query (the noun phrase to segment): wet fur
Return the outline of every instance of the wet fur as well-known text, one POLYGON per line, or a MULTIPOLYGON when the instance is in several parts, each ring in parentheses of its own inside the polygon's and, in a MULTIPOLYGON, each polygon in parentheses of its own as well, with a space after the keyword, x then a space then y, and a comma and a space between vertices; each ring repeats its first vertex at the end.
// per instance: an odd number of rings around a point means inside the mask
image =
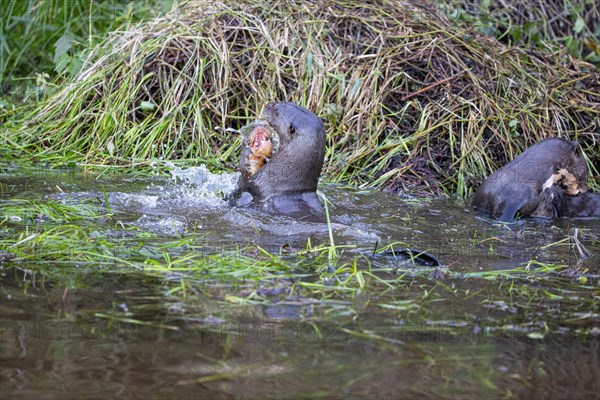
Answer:
POLYGON ((510 222, 517 216, 534 216, 551 217, 557 214, 555 200, 558 193, 553 189, 566 190, 570 195, 587 192, 587 168, 578 143, 558 138, 549 138, 535 144, 518 156, 514 160, 490 175, 476 191, 473 201, 473 207, 479 210, 487 212, 505 222, 510 222))
POLYGON ((591 217, 600 216, 600 194, 588 192, 574 196, 570 196, 563 192, 558 192, 554 201, 554 205, 558 217, 565 217, 569 218, 580 217, 591 217))
POLYGON ((279 148, 270 161, 250 177, 243 173, 238 183, 237 206, 254 205, 268 212, 293 216, 298 218, 321 219, 323 214, 323 208, 316 191, 324 160, 326 139, 324 125, 321 119, 309 111, 293 103, 284 102, 280 103, 271 103, 266 106, 262 116, 279 136, 279 148))

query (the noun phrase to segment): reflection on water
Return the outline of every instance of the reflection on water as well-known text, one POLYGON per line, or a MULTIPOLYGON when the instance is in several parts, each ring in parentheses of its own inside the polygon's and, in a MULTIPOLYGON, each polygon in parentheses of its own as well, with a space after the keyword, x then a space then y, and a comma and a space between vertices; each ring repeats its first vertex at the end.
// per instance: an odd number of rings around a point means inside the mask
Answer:
MULTIPOLYGON (((105 267, 75 263, 5 262, 0 271, 0 398, 23 398, 337 398, 597 398, 600 388, 600 320, 597 300, 600 228, 597 220, 528 221, 510 229, 470 213, 467 202, 456 199, 403 199, 390 194, 325 185, 321 189, 333 204, 334 235, 337 245, 352 244, 345 257, 363 256, 385 278, 394 259, 372 256, 373 249, 394 242, 433 253, 450 273, 431 280, 402 271, 408 283, 396 289, 372 278, 365 290, 316 298, 291 292, 285 278, 264 286, 241 282, 206 285, 199 281, 186 299, 169 292, 180 275, 157 276, 119 266, 105 267), (569 274, 540 276, 537 280, 465 278, 469 273, 513 269, 531 260, 573 266, 585 282, 569 274), (582 246, 595 254, 582 260, 574 243, 568 239, 575 227, 582 246), (267 301, 238 303, 229 297, 242 298, 251 291, 267 301)), ((257 243, 276 252, 284 244, 300 250, 309 236, 313 243, 328 243, 327 225, 302 223, 228 208, 220 198, 170 180, 127 179, 97 180, 84 177, 40 172, 36 175, 2 175, 2 208, 19 199, 80 204, 92 198, 103 204, 102 183, 118 223, 99 220, 80 221, 94 226, 97 238, 127 238, 129 232, 120 226, 134 226, 163 238, 198 236, 196 251, 234 248, 240 243, 257 243)), ((4 223, 3 227, 26 226, 25 221, 4 223)))

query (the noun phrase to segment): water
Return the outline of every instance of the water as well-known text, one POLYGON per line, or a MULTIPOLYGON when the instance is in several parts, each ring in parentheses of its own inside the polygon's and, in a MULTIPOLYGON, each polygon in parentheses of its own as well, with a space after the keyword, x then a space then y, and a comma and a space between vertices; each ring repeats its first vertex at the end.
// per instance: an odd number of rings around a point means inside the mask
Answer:
POLYGON ((339 252, 339 260, 304 255, 308 239, 313 247, 330 241, 327 224, 306 223, 228 207, 222 196, 233 188, 235 175, 214 176, 203 169, 173 170, 174 178, 104 178, 71 171, 39 171, 7 170, 2 174, 0 249, 17 257, 0 262, 0 394, 2 398, 320 398, 597 398, 600 388, 598 280, 600 229, 597 219, 529 220, 510 228, 471 213, 468 202, 460 199, 411 199, 377 191, 323 185, 319 188, 332 203, 332 233, 339 252), (207 274, 186 270, 185 256, 229 254, 244 246, 285 254, 257 274, 252 259, 261 259, 259 250, 247 262, 241 249, 240 258, 207 258, 207 274), (426 250, 441 262, 441 268, 402 262, 389 253, 373 254, 392 242, 395 248, 426 250), (52 213, 43 207, 53 202, 73 206, 81 216, 44 217, 52 213), (355 259, 365 281, 362 287, 350 268, 355 259), (289 262, 296 270, 270 269, 275 262, 289 262), (55 228, 64 229, 55 243, 50 235, 55 228), (98 217, 106 214, 105 193, 114 216, 98 217), (347 272, 326 274, 348 264, 347 272), (545 264, 562 266, 542 273, 545 264), (485 277, 503 270, 512 274, 485 277), (211 276, 226 268, 229 275, 211 276), (355 279, 345 287, 343 279, 355 279), (174 267, 165 270, 168 259, 174 267))

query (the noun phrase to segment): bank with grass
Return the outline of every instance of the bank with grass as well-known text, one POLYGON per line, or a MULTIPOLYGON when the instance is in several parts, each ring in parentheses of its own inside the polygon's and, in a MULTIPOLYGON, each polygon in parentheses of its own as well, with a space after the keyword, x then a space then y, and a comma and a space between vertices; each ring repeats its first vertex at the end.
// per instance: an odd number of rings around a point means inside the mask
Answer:
POLYGON ((600 75, 595 65, 560 54, 510 47, 470 27, 453 23, 429 3, 380 1, 372 3, 291 1, 267 7, 259 0, 184 2, 164 16, 112 33, 106 41, 92 48, 78 75, 46 100, 14 118, 2 128, 5 136, 3 146, 18 158, 112 166, 158 165, 165 160, 187 160, 190 164, 207 163, 214 170, 235 170, 241 141, 235 130, 257 118, 267 101, 294 101, 312 110, 326 122, 328 138, 324 180, 377 187, 423 195, 440 194, 468 195, 484 177, 536 141, 551 136, 567 137, 581 142, 593 178, 589 186, 598 188, 600 120, 600 75))

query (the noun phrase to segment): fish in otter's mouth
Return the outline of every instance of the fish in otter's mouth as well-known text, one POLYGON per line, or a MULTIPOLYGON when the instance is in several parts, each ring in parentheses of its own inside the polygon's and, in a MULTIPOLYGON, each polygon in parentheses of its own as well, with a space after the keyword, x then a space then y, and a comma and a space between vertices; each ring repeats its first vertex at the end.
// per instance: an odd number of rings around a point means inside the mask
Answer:
POLYGON ((264 127, 259 125, 254 128, 251 134, 250 141, 250 145, 252 154, 256 156, 260 156, 268 158, 272 157, 273 148, 273 144, 271 141, 271 133, 264 127))
POLYGON ((250 137, 250 145, 251 153, 249 156, 249 176, 253 176, 273 155, 273 144, 271 140, 271 134, 265 127, 258 125, 253 130, 250 137))
POLYGON ((244 138, 242 146, 242 155, 240 165, 240 170, 247 180, 257 173, 272 157, 277 150, 278 146, 278 139, 277 135, 267 123, 262 121, 257 121, 241 129, 241 132, 244 138))

